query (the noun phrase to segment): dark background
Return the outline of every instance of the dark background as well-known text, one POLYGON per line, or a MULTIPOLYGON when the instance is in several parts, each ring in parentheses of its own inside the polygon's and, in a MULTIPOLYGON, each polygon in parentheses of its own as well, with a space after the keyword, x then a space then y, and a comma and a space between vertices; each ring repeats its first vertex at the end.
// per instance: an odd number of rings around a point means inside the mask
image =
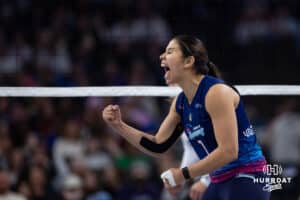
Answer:
MULTIPOLYGON (((203 40, 208 49, 210 60, 219 66, 225 80, 232 84, 300 84, 300 11, 300 2, 296 0, 218 0, 203 1, 189 0, 53 0, 49 1, 29 0, 0 0, 0 86, 111 86, 134 85, 164 85, 163 72, 160 68, 159 56, 171 38, 178 34, 192 34, 203 40)), ((165 156, 158 160, 147 157, 133 149, 122 139, 105 126, 100 117, 101 109, 109 103, 117 103, 121 105, 125 120, 147 132, 154 133, 167 112, 169 104, 165 98, 137 98, 0 98, 0 163, 3 172, 8 173, 12 181, 11 190, 26 195, 28 199, 59 199, 67 188, 66 177, 70 174, 75 174, 82 178, 83 185, 79 190, 83 189, 86 199, 98 195, 99 200, 112 199, 160 199, 162 187, 158 174, 169 167, 179 166, 181 156, 180 143, 165 156), (77 148, 80 156, 72 155, 67 156, 59 150, 58 140, 69 143, 77 148), (99 160, 96 168, 85 159, 93 160, 94 156, 99 160), (62 170, 61 163, 66 166, 66 170, 62 170)), ((286 176, 296 177, 292 184, 284 186, 284 190, 273 192, 272 199, 296 199, 299 194, 299 185, 297 178, 300 159, 278 160, 272 149, 278 139, 273 134, 280 132, 300 144, 299 140, 300 136, 299 97, 257 96, 244 98, 250 119, 257 128, 257 134, 269 162, 282 164, 287 172, 286 176)))

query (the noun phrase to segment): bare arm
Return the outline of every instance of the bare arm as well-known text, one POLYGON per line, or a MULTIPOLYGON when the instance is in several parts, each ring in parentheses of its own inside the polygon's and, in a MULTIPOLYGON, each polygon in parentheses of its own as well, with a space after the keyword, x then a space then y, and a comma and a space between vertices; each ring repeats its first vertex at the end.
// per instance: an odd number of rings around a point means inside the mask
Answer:
POLYGON ((158 155, 150 151, 143 147, 140 143, 142 137, 145 137, 154 142, 159 144, 167 140, 175 129, 176 125, 180 122, 180 117, 177 113, 175 109, 175 104, 176 100, 174 100, 171 106, 168 114, 162 123, 158 131, 154 136, 141 131, 130 126, 124 122, 122 120, 121 114, 119 106, 115 105, 108 105, 103 111, 102 115, 107 124, 115 130, 124 138, 130 143, 137 148, 145 153, 153 156, 158 155))
MULTIPOLYGON (((238 153, 238 134, 237 121, 235 111, 235 109, 239 101, 239 97, 234 90, 227 86, 219 84, 212 87, 208 92, 205 101, 206 108, 212 120, 215 136, 218 145, 216 149, 203 159, 189 166, 188 170, 191 177, 195 177, 203 175, 211 172, 222 167, 232 161, 237 159, 238 153)), ((171 168, 170 171, 172 172, 176 185, 184 181, 184 178, 180 168, 171 168)))
POLYGON ((234 160, 237 159, 238 153, 238 134, 237 121, 235 112, 235 108, 239 101, 239 97, 232 89, 227 86, 223 85, 217 85, 212 87, 208 93, 205 101, 207 110, 212 120, 215 136, 218 145, 216 149, 203 159, 192 165, 189 168, 190 175, 193 177, 205 174, 213 171, 224 166, 225 165, 234 160))

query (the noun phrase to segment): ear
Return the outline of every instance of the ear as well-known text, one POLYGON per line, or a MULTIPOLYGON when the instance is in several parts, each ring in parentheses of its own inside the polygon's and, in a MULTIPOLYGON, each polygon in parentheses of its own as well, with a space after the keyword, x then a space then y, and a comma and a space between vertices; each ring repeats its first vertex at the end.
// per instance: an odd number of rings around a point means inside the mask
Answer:
POLYGON ((184 64, 184 68, 190 68, 194 65, 195 61, 195 60, 194 56, 190 56, 186 58, 185 57, 184 64))

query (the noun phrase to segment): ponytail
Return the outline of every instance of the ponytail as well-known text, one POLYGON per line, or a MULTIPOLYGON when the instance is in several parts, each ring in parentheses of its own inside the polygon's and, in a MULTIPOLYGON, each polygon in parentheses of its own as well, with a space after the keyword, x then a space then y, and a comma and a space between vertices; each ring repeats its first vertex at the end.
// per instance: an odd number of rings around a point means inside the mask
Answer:
POLYGON ((210 61, 206 64, 208 68, 208 72, 207 74, 216 78, 222 78, 222 76, 220 70, 218 68, 213 62, 210 61))
MULTIPOLYGON (((222 79, 222 75, 220 71, 216 65, 210 61, 205 65, 208 67, 208 71, 207 75, 212 76, 219 79, 222 79)), ((236 92, 240 95, 239 91, 230 83, 225 83, 228 85, 236 92)))

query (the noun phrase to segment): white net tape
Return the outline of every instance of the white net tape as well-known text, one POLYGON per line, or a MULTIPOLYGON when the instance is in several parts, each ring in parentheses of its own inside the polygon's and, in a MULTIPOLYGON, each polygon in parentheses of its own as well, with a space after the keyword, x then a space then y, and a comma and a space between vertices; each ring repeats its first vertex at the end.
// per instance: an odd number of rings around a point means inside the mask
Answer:
MULTIPOLYGON (((115 87, 0 87, 0 97, 85 97, 90 96, 109 97, 132 96, 142 96, 165 97, 175 96, 182 90, 178 87, 156 86, 117 86, 115 87)), ((242 95, 300 95, 300 85, 236 85, 236 87, 242 95)))

